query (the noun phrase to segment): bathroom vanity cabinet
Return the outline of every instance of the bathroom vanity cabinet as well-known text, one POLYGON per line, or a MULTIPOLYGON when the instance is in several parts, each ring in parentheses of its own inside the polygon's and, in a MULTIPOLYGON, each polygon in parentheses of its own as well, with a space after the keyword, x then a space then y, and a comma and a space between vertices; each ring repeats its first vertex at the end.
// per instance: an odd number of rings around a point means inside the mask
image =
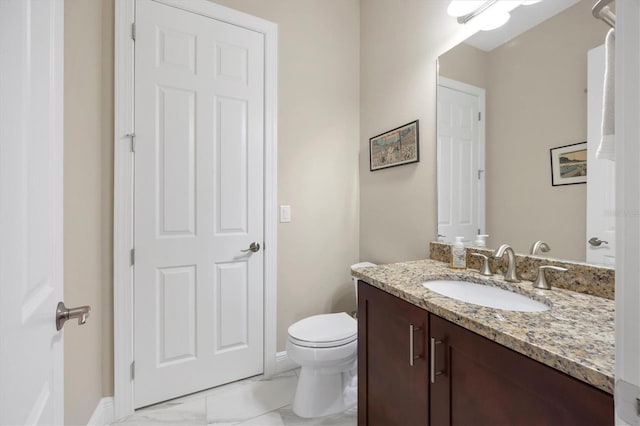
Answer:
POLYGON ((358 425, 428 425, 546 424, 606 425, 614 422, 614 398, 609 394, 417 307, 360 280, 358 291, 358 425))
POLYGON ((426 355, 429 317, 424 310, 359 281, 358 290, 358 339, 366 339, 358 341, 358 423, 362 425, 428 425, 428 408, 429 394, 428 377, 429 367, 426 355))

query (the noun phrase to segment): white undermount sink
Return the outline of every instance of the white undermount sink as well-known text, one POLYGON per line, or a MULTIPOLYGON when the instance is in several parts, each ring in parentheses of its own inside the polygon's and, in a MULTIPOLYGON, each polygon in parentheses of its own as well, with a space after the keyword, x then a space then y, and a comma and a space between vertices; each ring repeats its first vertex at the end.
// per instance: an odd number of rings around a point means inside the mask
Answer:
POLYGON ((428 281, 421 284, 426 288, 445 296, 465 302, 486 307, 512 311, 527 312, 542 312, 550 309, 547 305, 520 294, 492 286, 462 281, 442 280, 428 281))

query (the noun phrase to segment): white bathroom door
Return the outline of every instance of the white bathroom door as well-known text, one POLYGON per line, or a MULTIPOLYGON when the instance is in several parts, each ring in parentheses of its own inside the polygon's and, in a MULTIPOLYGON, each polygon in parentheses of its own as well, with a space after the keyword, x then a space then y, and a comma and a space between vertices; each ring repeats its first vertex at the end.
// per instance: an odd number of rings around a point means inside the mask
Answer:
POLYGON ((615 226, 616 222, 615 207, 615 162, 604 159, 597 159, 595 155, 600 144, 605 64, 605 49, 603 45, 588 51, 588 123, 587 150, 588 154, 587 189, 587 229, 585 245, 587 262, 615 267, 615 226), (588 242, 594 238, 602 242, 593 241, 588 242))
POLYGON ((150 0, 137 0, 136 7, 135 75, 135 245, 134 286, 135 406, 140 407, 263 373, 263 242, 264 38, 263 34, 150 0))
POLYGON ((62 235, 63 95, 63 20, 64 2, 57 0, 1 0, 0 5, 0 425, 63 425, 63 350, 62 333, 56 330, 56 305, 62 298, 63 239, 62 235))
POLYGON ((462 236, 465 241, 474 241, 476 234, 485 234, 484 157, 484 90, 448 79, 440 77, 438 86, 437 115, 437 152, 438 218, 438 232, 441 241, 454 242, 456 236, 462 236))

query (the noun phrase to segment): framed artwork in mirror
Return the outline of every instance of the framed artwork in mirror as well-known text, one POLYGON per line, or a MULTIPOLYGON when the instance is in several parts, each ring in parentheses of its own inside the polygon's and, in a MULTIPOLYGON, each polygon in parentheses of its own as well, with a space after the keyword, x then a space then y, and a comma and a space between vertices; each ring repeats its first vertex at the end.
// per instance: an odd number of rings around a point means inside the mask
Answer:
POLYGON ((370 171, 418 162, 419 160, 419 143, 418 120, 412 122, 399 127, 369 139, 370 157, 370 171))
POLYGON ((550 149, 552 182, 552 186, 557 186, 587 183, 587 142, 582 142, 574 144, 550 149))

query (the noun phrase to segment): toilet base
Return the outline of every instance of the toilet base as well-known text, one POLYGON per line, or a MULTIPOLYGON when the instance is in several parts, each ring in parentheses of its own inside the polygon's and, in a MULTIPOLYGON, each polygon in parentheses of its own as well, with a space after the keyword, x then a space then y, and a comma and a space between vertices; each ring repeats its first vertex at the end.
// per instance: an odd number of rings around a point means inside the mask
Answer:
POLYGON ((355 406, 357 402, 356 381, 356 366, 355 361, 352 367, 342 372, 313 368, 302 368, 300 373, 293 403, 293 410, 296 415, 303 418, 310 418, 321 417, 341 413, 355 406))

